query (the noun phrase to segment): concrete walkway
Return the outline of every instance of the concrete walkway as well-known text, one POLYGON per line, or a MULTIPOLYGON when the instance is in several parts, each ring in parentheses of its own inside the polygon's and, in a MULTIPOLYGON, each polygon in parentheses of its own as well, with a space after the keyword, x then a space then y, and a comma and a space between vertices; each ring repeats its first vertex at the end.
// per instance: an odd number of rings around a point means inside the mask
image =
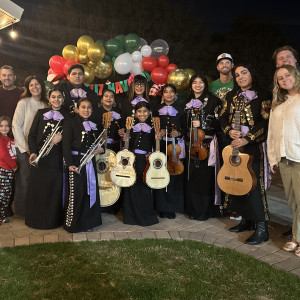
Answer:
POLYGON ((24 224, 24 220, 16 216, 11 217, 9 223, 0 225, 0 247, 9 247, 42 243, 74 241, 74 242, 85 241, 119 240, 126 239, 143 239, 147 238, 164 239, 171 239, 182 240, 187 239, 194 240, 216 245, 216 246, 230 248, 242 253, 252 256, 261 261, 268 263, 276 268, 285 270, 300 277, 300 259, 293 254, 281 250, 286 240, 281 237, 281 234, 289 229, 291 218, 284 196, 282 186, 276 181, 268 192, 268 196, 271 214, 271 220, 269 224, 270 241, 257 246, 250 246, 243 243, 251 234, 251 232, 245 232, 236 234, 228 231, 230 227, 236 225, 237 221, 228 219, 230 217, 217 218, 213 218, 206 221, 200 221, 190 220, 185 214, 178 214, 175 220, 160 219, 158 224, 152 226, 146 227, 127 225, 123 224, 121 212, 117 215, 102 214, 103 225, 95 228, 93 232, 71 234, 66 232, 62 227, 54 230, 36 230, 28 227, 24 224))

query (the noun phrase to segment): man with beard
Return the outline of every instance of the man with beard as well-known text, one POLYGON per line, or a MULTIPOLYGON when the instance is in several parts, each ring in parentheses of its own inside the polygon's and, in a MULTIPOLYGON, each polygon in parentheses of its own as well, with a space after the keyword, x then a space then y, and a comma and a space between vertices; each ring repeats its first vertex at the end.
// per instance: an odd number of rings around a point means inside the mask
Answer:
MULTIPOLYGON (((209 86, 209 91, 220 99, 224 104, 225 100, 226 94, 233 89, 234 85, 233 80, 232 70, 234 65, 233 60, 231 55, 227 53, 221 53, 217 58, 216 62, 217 66, 217 70, 219 71, 220 75, 219 79, 212 82, 209 86)), ((222 131, 216 133, 218 143, 220 159, 220 167, 223 165, 222 152, 225 146, 229 145, 231 143, 222 131)), ((231 212, 230 219, 241 220, 240 216, 234 212, 231 212)), ((222 204, 224 204, 226 195, 222 191, 221 198, 222 204)))
POLYGON ((223 101, 224 103, 226 94, 233 89, 233 82, 232 71, 231 73, 233 66, 233 60, 231 55, 227 53, 221 53, 217 58, 216 65, 217 63, 217 70, 219 71, 220 75, 219 79, 216 80, 212 82, 209 86, 209 92, 210 92, 219 98, 223 101))

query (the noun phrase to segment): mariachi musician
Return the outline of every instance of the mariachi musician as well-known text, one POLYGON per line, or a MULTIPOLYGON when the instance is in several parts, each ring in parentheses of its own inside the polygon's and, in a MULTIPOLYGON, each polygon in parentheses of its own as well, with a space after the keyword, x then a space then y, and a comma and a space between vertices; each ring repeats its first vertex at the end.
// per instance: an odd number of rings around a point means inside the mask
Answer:
POLYGON ((96 125, 89 119, 92 114, 92 103, 86 98, 81 98, 78 102, 78 112, 73 118, 69 118, 64 124, 63 129, 64 133, 63 138, 63 153, 67 171, 68 190, 65 221, 63 225, 66 231, 71 232, 92 231, 94 227, 102 225, 99 194, 97 189, 98 183, 96 173, 95 157, 91 156, 93 158, 84 165, 82 160, 89 154, 96 155, 103 152, 103 148, 99 146, 96 142, 99 137, 99 131, 96 125))
POLYGON ((191 94, 191 99, 186 105, 185 109, 187 120, 188 131, 186 137, 186 144, 188 150, 185 169, 186 175, 185 188, 186 212, 189 216, 189 218, 201 221, 207 220, 208 218, 219 216, 220 194, 220 190, 216 184, 216 175, 219 168, 219 159, 216 134, 220 129, 219 114, 222 104, 221 100, 208 92, 208 83, 204 74, 197 73, 192 76, 189 83, 191 94))
MULTIPOLYGON (((256 188, 251 192, 242 196, 234 196, 230 195, 231 202, 230 204, 231 208, 242 216, 241 222, 236 226, 229 229, 232 232, 239 232, 253 230, 255 231, 246 241, 247 244, 254 245, 267 241, 269 237, 268 230, 268 226, 269 214, 265 190, 270 184, 270 176, 266 153, 266 144, 267 130, 270 108, 270 95, 260 87, 257 75, 254 68, 249 64, 238 64, 234 71, 234 89, 226 95, 226 100, 220 114, 220 121, 222 129, 225 134, 231 138, 231 146, 239 149, 253 157, 252 168, 256 176, 257 182, 256 188), (238 97, 243 97, 244 105, 240 118, 241 127, 240 131, 233 129, 233 125, 235 121, 234 117, 237 105, 238 97)), ((224 166, 226 162, 224 158, 224 166)))
POLYGON ((29 159, 32 165, 30 168, 30 175, 28 193, 26 201, 25 224, 30 227, 38 229, 52 229, 61 226, 63 222, 63 172, 62 135, 62 127, 64 122, 69 116, 68 112, 61 108, 64 100, 63 92, 59 88, 55 87, 49 91, 49 102, 52 108, 39 109, 33 121, 28 137, 28 141, 30 153, 29 159))

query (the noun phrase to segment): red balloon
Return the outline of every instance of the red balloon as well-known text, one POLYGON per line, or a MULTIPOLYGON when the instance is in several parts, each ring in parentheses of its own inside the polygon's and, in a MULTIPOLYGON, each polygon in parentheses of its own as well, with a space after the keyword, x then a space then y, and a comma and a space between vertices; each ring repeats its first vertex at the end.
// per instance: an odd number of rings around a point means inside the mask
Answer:
POLYGON ((68 76, 68 69, 73 65, 78 64, 78 62, 71 60, 70 61, 66 61, 66 62, 63 67, 63 73, 66 75, 64 76, 68 76))
POLYGON ((150 71, 154 70, 157 66, 157 60, 153 57, 149 57, 151 56, 143 58, 142 62, 142 66, 145 71, 150 71))
POLYGON ((165 84, 167 81, 168 76, 168 72, 164 68, 160 67, 158 67, 153 70, 152 70, 151 74, 151 78, 154 83, 159 84, 165 84))
POLYGON ((48 74, 48 75, 56 73, 50 68, 49 67, 48 74))
POLYGON ((163 55, 159 57, 158 60, 158 66, 164 68, 166 68, 169 64, 169 58, 165 55, 163 55))
POLYGON ((177 65, 172 63, 170 64, 166 67, 167 72, 169 73, 177 69, 178 69, 177 65))
POLYGON ((63 68, 66 61, 62 56, 57 55, 50 57, 49 64, 50 68, 55 72, 53 73, 59 74, 63 74, 63 68))

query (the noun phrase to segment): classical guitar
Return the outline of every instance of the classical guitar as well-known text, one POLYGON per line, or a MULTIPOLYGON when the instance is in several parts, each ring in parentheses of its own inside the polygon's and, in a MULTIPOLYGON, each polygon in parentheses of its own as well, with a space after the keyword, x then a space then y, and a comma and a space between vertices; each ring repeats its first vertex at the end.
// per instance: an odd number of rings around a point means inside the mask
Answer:
MULTIPOLYGON (((239 148, 234 148, 229 145, 224 148, 222 154, 223 159, 224 163, 219 172, 217 177, 217 181, 220 189, 226 193, 239 196, 244 195, 252 191, 256 188, 257 184, 257 179, 252 169, 253 157, 245 153, 241 153, 239 148)), ((236 102, 235 107, 236 108, 235 115, 234 129, 240 131, 241 127, 240 122, 241 111, 243 110, 245 101, 243 96, 241 95, 236 98, 236 102)))
MULTIPOLYGON (((167 166, 167 159, 165 154, 160 151, 160 140, 156 138, 156 151, 146 156, 146 167, 143 175, 144 177, 144 181, 150 188, 155 189, 160 189, 165 188, 169 184, 170 180, 170 176, 166 166, 167 166)), ((160 130, 160 117, 153 117, 153 122, 155 131, 157 134, 160 130)))
MULTIPOLYGON (((168 157, 167 168, 169 172, 170 175, 178 175, 182 174, 184 170, 184 166, 180 159, 179 160, 179 156, 181 152, 181 147, 177 144, 175 142, 175 138, 172 138, 172 144, 169 144, 167 147, 167 153, 168 157)), ((173 123, 171 126, 171 130, 175 130, 175 126, 173 123)))
POLYGON ((132 117, 127 117, 126 122, 126 136, 124 148, 123 150, 117 153, 116 158, 117 163, 113 168, 110 173, 112 182, 116 185, 120 187, 130 187, 135 183, 136 179, 136 172, 134 168, 135 154, 128 150, 129 146, 130 131, 133 126, 134 118, 132 117))
MULTIPOLYGON (((95 156, 98 181, 98 185, 100 197, 100 203, 101 207, 105 207, 113 205, 119 198, 121 189, 112 182, 110 175, 112 169, 116 164, 116 154, 113 150, 107 149, 107 138, 105 144, 105 152, 95 156)), ((112 113, 108 112, 103 114, 102 119, 103 126, 105 130, 105 134, 107 133, 107 129, 110 127, 112 119, 112 113)))

